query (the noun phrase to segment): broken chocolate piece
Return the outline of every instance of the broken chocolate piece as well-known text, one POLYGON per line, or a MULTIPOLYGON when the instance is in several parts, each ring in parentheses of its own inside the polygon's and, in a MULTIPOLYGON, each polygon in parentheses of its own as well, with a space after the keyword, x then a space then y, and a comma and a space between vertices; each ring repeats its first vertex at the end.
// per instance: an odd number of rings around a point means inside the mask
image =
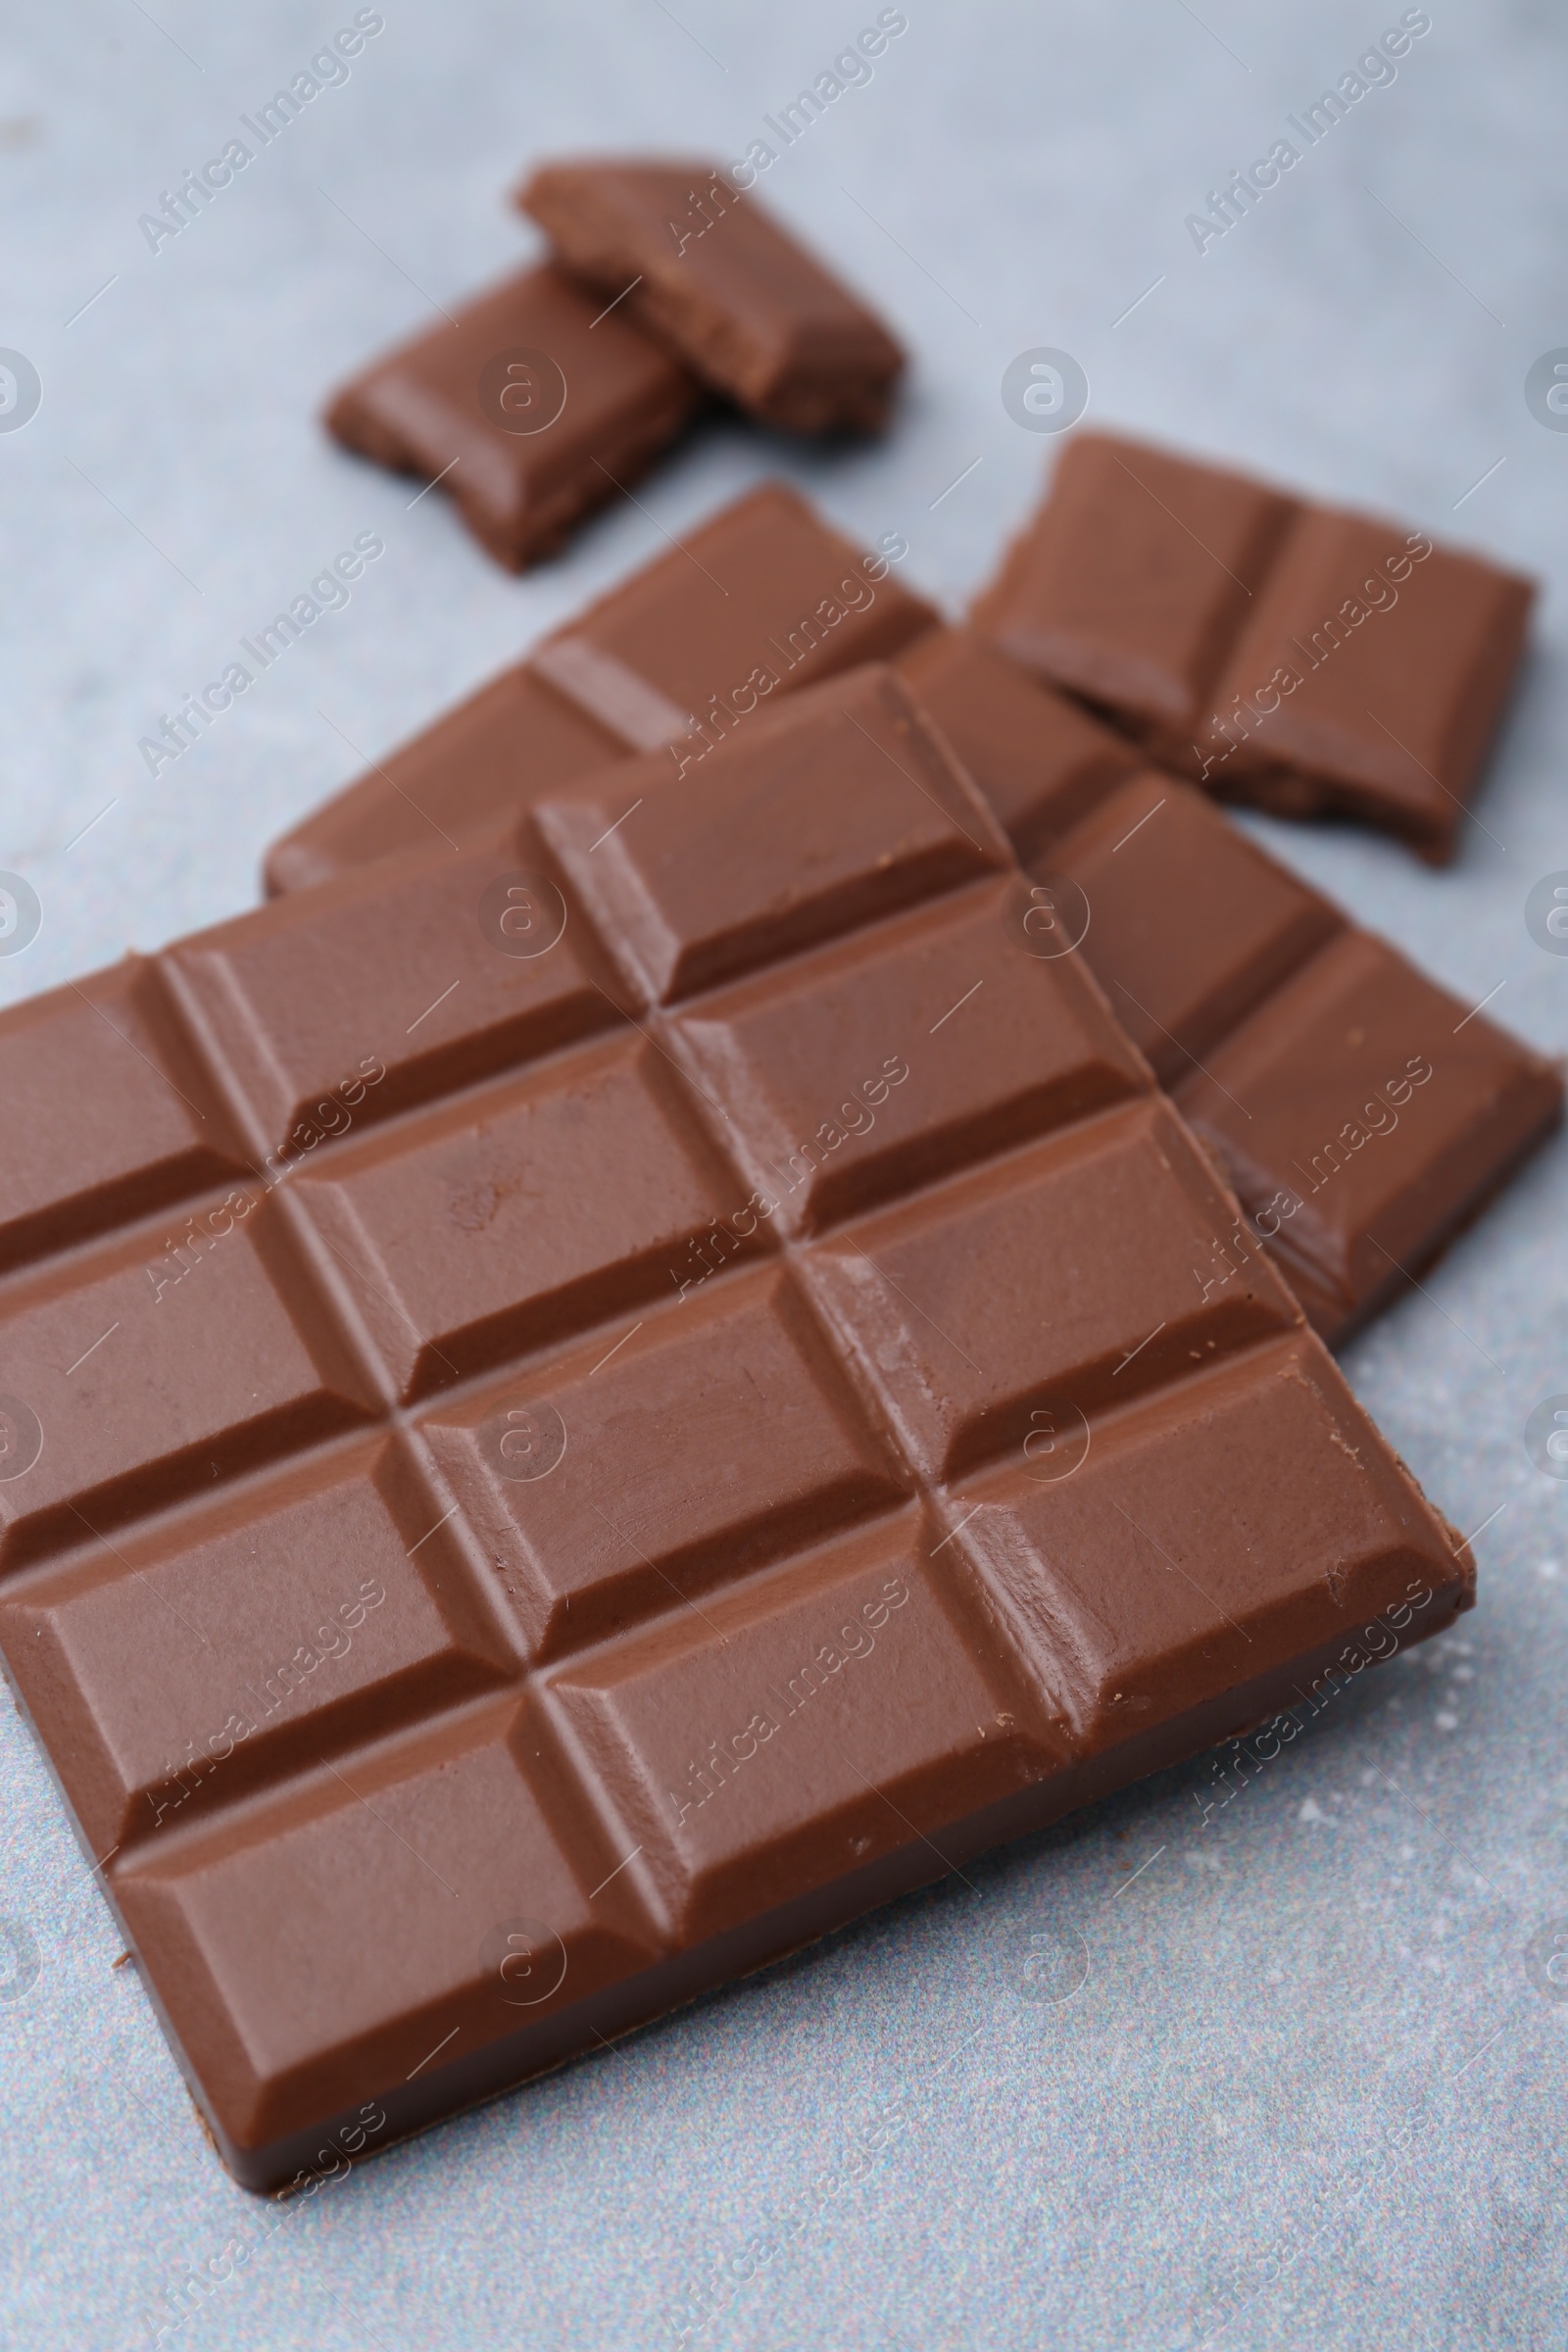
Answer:
POLYGON ((1110 434, 1081 432, 1063 452, 1048 497, 971 611, 973 626, 1040 678, 1074 692, 1113 719, 1152 756, 1225 797, 1294 816, 1344 815, 1392 831, 1435 864, 1448 859, 1521 659, 1535 584, 1520 575, 1394 523, 1298 501, 1232 471, 1182 459, 1110 434))
POLYGON ((516 201, 550 235, 562 262, 666 344, 700 377, 768 424, 803 433, 878 431, 883 425, 905 355, 876 316, 778 224, 754 194, 743 194, 720 171, 694 161, 589 159, 550 164, 533 172, 516 201))
POLYGON ((499 562, 517 571, 562 548, 581 520, 622 494, 685 428, 700 408, 703 394, 684 368, 617 313, 609 315, 565 274, 548 265, 524 272, 467 303, 456 317, 397 348, 342 387, 327 410, 327 427, 346 448, 394 469, 440 483, 478 539, 499 562))

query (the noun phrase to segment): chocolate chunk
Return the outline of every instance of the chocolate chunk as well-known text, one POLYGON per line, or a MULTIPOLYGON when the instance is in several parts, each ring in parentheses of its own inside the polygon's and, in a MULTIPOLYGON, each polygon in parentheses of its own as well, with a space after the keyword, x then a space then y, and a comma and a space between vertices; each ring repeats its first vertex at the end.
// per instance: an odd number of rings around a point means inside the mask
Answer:
POLYGON ((873 664, 815 694, 808 725, 789 704, 733 740, 731 760, 711 752, 712 770, 661 756, 614 769, 537 810, 537 822, 635 990, 653 1002, 667 1004, 807 948, 1004 864, 1004 840, 943 747, 909 723, 907 697, 873 664), (842 799, 808 793, 798 773, 805 757, 824 762, 842 799), (748 797, 715 824, 712 796, 725 776, 739 774, 748 797), (650 823, 621 830, 642 804, 655 810, 650 823), (637 856, 645 836, 657 842, 657 861, 637 856))
POLYGON ((701 406, 702 393, 685 369, 617 312, 609 314, 564 273, 548 265, 520 274, 468 303, 455 317, 390 353, 339 390, 326 413, 327 427, 345 447, 396 470, 440 482, 477 538, 499 562, 517 571, 561 549, 580 521, 620 495, 683 430, 701 406))
POLYGON ((1535 587, 1528 579, 1393 523, 1302 503, 1236 474, 1105 434, 1081 433, 1062 455, 1048 498, 972 610, 974 626, 1038 676, 1074 692, 1110 716, 1158 760, 1203 782, 1214 794, 1296 816, 1346 815, 1394 832, 1433 863, 1447 860, 1519 664, 1535 587))
POLYGON ((1534 585, 1477 557, 1436 546, 1426 534, 1353 514, 1307 509, 1294 523, 1269 577, 1245 618, 1209 699, 1212 714, 1197 736, 1203 782, 1220 797, 1251 803, 1285 815, 1343 813, 1397 833, 1438 864, 1448 858, 1521 658, 1534 585))
POLYGON ((373 768, 275 844, 266 862, 269 890, 286 892, 384 854, 486 833, 548 790, 628 752, 679 743, 681 756, 699 758, 776 692, 792 691, 860 662, 890 656, 938 619, 932 609, 898 583, 888 552, 861 555, 786 486, 770 482, 739 499, 556 633, 536 654, 373 768))
POLYGON ((1349 927, 1340 911, 1239 832, 1202 795, 1167 772, 1140 771, 1128 746, 964 632, 936 632, 916 642, 900 665, 1037 873, 1081 891, 1082 951, 1123 1025, 1212 1151, 1318 1332, 1338 1346, 1406 1288, 1562 1118, 1561 1071, 1432 982, 1391 947, 1349 927))
POLYGON ((549 234, 564 265, 587 280, 602 299, 611 296, 710 384, 768 424, 799 432, 876 431, 883 425, 905 355, 877 318, 776 222, 754 195, 740 193, 726 175, 700 162, 595 159, 548 165, 532 174, 516 201, 549 234))
POLYGON ((991 813, 891 672, 870 666, 761 709, 685 767, 657 751, 553 795, 487 846, 383 860, 0 1019, 0 1090, 37 1089, 41 1037, 61 1055, 0 1277, 0 1643, 230 2167, 254 2187, 351 2159, 601 2042, 1009 1837, 1314 1694, 1470 1604, 1474 1566, 1367 1422, 1078 956, 1041 954, 1034 901, 991 813))

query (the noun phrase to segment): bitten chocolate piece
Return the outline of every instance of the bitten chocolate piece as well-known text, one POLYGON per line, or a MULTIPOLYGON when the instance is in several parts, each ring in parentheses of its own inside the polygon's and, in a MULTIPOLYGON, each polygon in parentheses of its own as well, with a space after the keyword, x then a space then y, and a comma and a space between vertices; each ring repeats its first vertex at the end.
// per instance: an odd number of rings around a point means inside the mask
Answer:
POLYGON ((386 466, 441 483, 477 538, 499 562, 517 571, 560 549, 581 520, 621 494, 683 430, 702 403, 701 391, 684 368, 617 312, 609 314, 566 275, 549 265, 521 273, 467 304, 456 316, 382 358, 336 393, 325 415, 329 431, 346 447, 386 466))
POLYGON ((677 744, 680 757, 699 758, 778 693, 789 692, 870 659, 886 659, 938 620, 932 608, 901 585, 892 568, 905 544, 892 536, 866 555, 825 524, 805 500, 783 484, 767 483, 731 504, 547 640, 529 662, 508 671, 341 792, 272 847, 265 867, 269 892, 284 893, 392 852, 472 839, 527 808, 540 794, 627 753, 677 744))
POLYGON ((1432 863, 1447 860, 1519 664, 1535 587, 1528 579, 1394 523, 1304 503, 1237 474, 1106 434, 1079 433, 1062 454, 1047 499, 972 610, 973 626, 1039 677, 1074 692, 1110 716, 1162 763, 1178 767, 1217 795, 1294 816, 1347 815, 1397 834, 1432 863))
POLYGON ((778 224, 753 194, 743 194, 712 166, 689 161, 591 158, 543 166, 518 193, 517 204, 547 230, 563 263, 589 282, 602 298, 613 297, 702 378, 768 424, 799 432, 876 431, 884 424, 904 353, 875 315, 778 224))
MULTIPOLYGON (((269 906, 137 965, 116 1143, 65 1056, 1 1290, 0 1643, 228 2164, 257 2187, 365 2152, 605 2040, 1104 1791, 1269 1716, 1469 1606, 1474 1564, 1367 1422, 1079 957, 1039 956, 1030 890, 985 804, 891 672, 870 665, 770 707, 680 773, 657 751, 559 794, 489 847, 393 859, 269 906)), ((122 1004, 109 979, 0 1017, 0 1090, 36 1085, 40 1033, 122 1004)))
MULTIPOLYGON (((921 705, 936 720, 1036 873, 1078 888, 1085 903, 1070 912, 1085 956, 1122 1023, 1223 1167, 1248 1215, 1250 1234, 1263 1239, 1320 1334, 1337 1346, 1401 1294, 1562 1118, 1561 1070, 1419 973, 1395 948, 1350 927, 1338 909, 1238 831, 1204 796, 1168 773, 1142 769, 1128 745, 965 632, 940 631, 919 640, 899 663, 921 705)), ((1203 1279, 1229 1279, 1223 1253, 1203 1279)))

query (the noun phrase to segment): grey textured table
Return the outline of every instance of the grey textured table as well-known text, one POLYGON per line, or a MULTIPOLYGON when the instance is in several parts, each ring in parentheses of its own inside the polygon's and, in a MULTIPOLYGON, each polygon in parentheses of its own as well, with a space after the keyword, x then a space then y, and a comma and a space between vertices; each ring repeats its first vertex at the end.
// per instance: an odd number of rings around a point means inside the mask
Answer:
MULTIPOLYGON (((1556 0, 1433 0, 1431 28, 1237 228, 1200 254, 1185 220, 1401 15, 1371 0, 913 0, 869 81, 845 90, 766 172, 765 193, 876 295, 917 355, 909 398, 885 448, 820 457, 727 427, 707 432, 558 564, 518 584, 489 566, 444 506, 333 452, 313 420, 322 391, 360 359, 531 249, 502 193, 535 155, 591 142, 740 153, 878 11, 847 0, 581 0, 573 9, 385 0, 383 31, 190 224, 153 250, 138 220, 355 16, 349 0, 221 12, 190 0, 88 0, 8 23, 0 65, 0 179, 9 230, 0 340, 37 368, 42 408, 0 441, 5 583, 0 858, 39 894, 40 935, 0 966, 5 1002, 250 904, 267 839, 566 612, 766 469, 787 471, 858 537, 903 529, 912 577, 956 604, 989 569, 1053 447, 1004 413, 999 385, 1019 351, 1061 346, 1088 371, 1092 414, 1472 541, 1544 576, 1536 653, 1493 780, 1454 869, 1438 877, 1372 838, 1266 827, 1269 843, 1444 978, 1546 1048, 1568 1042, 1568 966, 1526 933, 1528 889, 1567 863, 1564 491, 1568 442, 1526 408, 1526 371, 1568 338, 1561 128, 1568 102, 1568 37, 1556 0), (191 751, 151 778, 137 742, 364 529, 386 555, 191 751)), ((191 2348, 671 2346, 740 2347, 1548 2346, 1562 2341, 1568 1983, 1552 1984, 1541 1932, 1568 1919, 1568 1487, 1541 1475, 1522 1439, 1531 1408, 1568 1384, 1562 1144, 1349 1358, 1352 1381, 1444 1508, 1480 1537, 1481 1605, 1451 1637, 1363 1679, 1220 1807, 1210 1763, 1176 1772, 587 2062, 282 2207, 248 2198, 219 2169, 32 1741, 1 1708, 0 2048, 6 2129, 4 2342, 92 2351, 151 2343, 190 2264, 231 2272, 165 2341, 191 2348)))

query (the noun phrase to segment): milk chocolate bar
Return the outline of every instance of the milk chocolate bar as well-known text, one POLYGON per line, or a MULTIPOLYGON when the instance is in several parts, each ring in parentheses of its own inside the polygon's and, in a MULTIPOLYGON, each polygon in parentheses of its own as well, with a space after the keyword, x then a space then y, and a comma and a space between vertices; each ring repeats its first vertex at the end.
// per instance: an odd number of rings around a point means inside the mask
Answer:
POLYGON ((667 351, 548 264, 521 273, 469 302, 457 315, 386 355, 339 390, 326 412, 327 427, 343 446, 392 469, 440 483, 479 541, 500 563, 517 571, 557 551, 584 518, 623 493, 689 424, 705 398, 694 378, 667 351))
POLYGON ((1561 1070, 1428 979, 1393 947, 1348 924, 1341 911, 1244 836, 1193 786, 1143 765, 1133 748, 967 632, 945 630, 917 640, 899 663, 918 700, 941 727, 1034 874, 1047 876, 1112 1008, 1225 1173, 1317 1331, 1340 1346, 1414 1281, 1562 1117, 1561 1070))
POLYGON ((1448 860, 1520 662, 1535 586, 1529 579, 1392 522, 1298 500, 1229 469, 1197 463, 1110 433, 1076 434, 1060 458, 1048 497, 971 611, 973 626, 1039 677, 1080 696, 1122 727, 1159 763, 1180 769, 1218 796, 1292 816, 1346 815, 1395 833, 1434 864, 1448 860))
POLYGON ((0 1017, 0 1088, 48 1115, 5 1122, 7 1262, 0 1284, 0 1645, 227 2163, 254 2187, 343 2162, 605 2041, 1011 1837, 1304 1698, 1470 1604, 1474 1565, 1369 1424, 1077 956, 1062 956, 988 808, 892 675, 873 665, 760 709, 678 776, 653 752, 550 797, 491 846, 386 859, 0 1017))
POLYGON ((623 754, 676 743, 693 757, 708 749, 772 694, 790 692, 869 660, 887 658, 939 618, 933 609, 901 585, 892 568, 906 551, 895 532, 866 555, 826 525, 803 498, 782 484, 768 483, 735 501, 551 637, 536 653, 351 784, 273 846, 265 865, 268 889, 282 894, 397 850, 454 844, 494 829, 540 795, 623 754))
POLYGON ((616 298, 649 334, 664 342, 695 374, 766 423, 797 432, 876 431, 885 423, 894 385, 905 362, 902 350, 876 316, 778 224, 756 198, 711 166, 690 161, 591 158, 541 167, 518 193, 517 204, 548 232, 561 263, 586 280, 601 299, 616 298))

